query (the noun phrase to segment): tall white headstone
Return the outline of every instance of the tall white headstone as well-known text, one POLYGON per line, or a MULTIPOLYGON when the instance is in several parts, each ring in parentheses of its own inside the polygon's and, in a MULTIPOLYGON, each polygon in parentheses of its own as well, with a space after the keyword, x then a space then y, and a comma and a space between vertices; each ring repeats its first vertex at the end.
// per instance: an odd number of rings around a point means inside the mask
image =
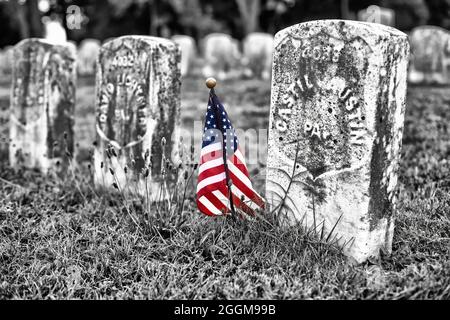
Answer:
POLYGON ((85 76, 88 75, 95 75, 95 68, 98 55, 100 50, 101 44, 100 40, 94 39, 84 39, 80 44, 78 50, 78 54, 77 59, 78 57, 77 65, 78 73, 85 76))
POLYGON ((45 39, 49 42, 53 44, 59 44, 64 45, 67 41, 67 35, 65 30, 60 21, 56 20, 47 19, 44 24, 45 32, 45 39))
POLYGON ((270 77, 272 66, 273 44, 274 38, 272 34, 256 32, 248 34, 243 41, 243 62, 246 68, 247 75, 251 77, 258 77, 266 80, 270 79, 270 77))
POLYGON ((10 130, 9 155, 10 162, 13 167, 24 166, 30 168, 37 168, 45 172, 49 169, 59 171, 68 165, 69 157, 74 156, 74 145, 73 136, 76 78, 75 55, 70 45, 56 45, 42 39, 27 39, 22 41, 14 47, 13 77, 11 91, 10 130))
POLYGON ((322 20, 298 24, 278 32, 275 37, 275 48, 273 70, 266 185, 266 194, 269 203, 280 208, 276 211, 289 222, 300 221, 309 228, 324 228, 325 232, 336 236, 340 244, 345 244, 345 253, 360 262, 371 256, 377 256, 380 249, 391 250, 397 192, 397 175, 403 128, 409 47, 406 35, 393 28, 377 24, 340 20, 322 20))
POLYGON ((180 51, 175 43, 167 39, 142 36, 123 36, 108 42, 101 47, 98 60, 96 81, 97 145, 94 152, 95 166, 95 183, 100 186, 112 187, 115 182, 123 191, 137 192, 144 195, 150 190, 151 198, 158 200, 161 195, 161 187, 164 177, 165 159, 175 160, 178 152, 180 117, 180 51), (108 146, 112 146, 116 155, 106 152, 108 146))

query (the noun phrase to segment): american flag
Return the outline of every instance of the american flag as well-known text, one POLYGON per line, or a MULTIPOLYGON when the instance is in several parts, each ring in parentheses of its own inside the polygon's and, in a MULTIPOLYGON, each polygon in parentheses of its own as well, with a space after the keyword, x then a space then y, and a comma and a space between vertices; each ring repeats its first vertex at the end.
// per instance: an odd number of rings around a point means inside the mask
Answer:
POLYGON ((238 138, 225 110, 212 89, 211 91, 205 118, 197 188, 197 205, 199 210, 203 213, 210 216, 214 216, 232 213, 238 209, 250 215, 254 216, 256 210, 264 208, 264 200, 253 188, 245 162, 243 155, 239 149, 238 138), (224 158, 228 159, 225 166, 224 158), (229 191, 231 187, 231 196, 229 191))

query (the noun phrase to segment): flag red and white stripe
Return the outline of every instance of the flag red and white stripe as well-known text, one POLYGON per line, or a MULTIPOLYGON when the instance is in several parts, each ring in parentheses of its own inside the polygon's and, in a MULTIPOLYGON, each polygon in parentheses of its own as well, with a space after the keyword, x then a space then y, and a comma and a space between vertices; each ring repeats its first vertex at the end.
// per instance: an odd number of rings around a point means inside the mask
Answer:
POLYGON ((214 216, 232 213, 232 208, 241 210, 250 215, 254 215, 256 211, 264 208, 264 200, 254 189, 250 180, 248 171, 244 157, 239 148, 238 141, 233 128, 225 110, 215 94, 212 91, 209 101, 206 115, 203 139, 198 176, 197 193, 197 205, 200 211, 207 215, 214 216), (223 160, 226 158, 226 166, 223 160), (228 177, 230 187, 227 184, 228 177))

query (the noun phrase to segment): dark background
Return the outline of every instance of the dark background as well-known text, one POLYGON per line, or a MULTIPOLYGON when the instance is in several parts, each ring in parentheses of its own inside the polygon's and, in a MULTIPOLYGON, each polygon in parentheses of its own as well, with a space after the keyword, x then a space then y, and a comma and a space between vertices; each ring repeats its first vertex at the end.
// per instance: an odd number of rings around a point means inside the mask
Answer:
POLYGON ((250 32, 259 31, 273 33, 290 25, 310 20, 333 18, 356 19, 356 13, 372 4, 394 9, 395 13, 396 28, 406 32, 419 25, 427 24, 450 28, 450 0, 322 0, 318 1, 302 0, 124 0, 0 0, 0 46, 13 45, 25 37, 43 37, 43 17, 49 17, 59 19, 67 30, 68 38, 77 42, 86 38, 95 38, 101 40, 128 34, 137 34, 169 37, 174 34, 187 34, 198 40, 210 32, 222 32, 230 34, 237 39, 241 39, 250 32), (84 18, 80 29, 68 30, 65 21, 67 9, 71 5, 78 5, 84 18), (45 1, 44 6, 38 4, 45 1), (48 7, 43 11, 41 7, 48 7))

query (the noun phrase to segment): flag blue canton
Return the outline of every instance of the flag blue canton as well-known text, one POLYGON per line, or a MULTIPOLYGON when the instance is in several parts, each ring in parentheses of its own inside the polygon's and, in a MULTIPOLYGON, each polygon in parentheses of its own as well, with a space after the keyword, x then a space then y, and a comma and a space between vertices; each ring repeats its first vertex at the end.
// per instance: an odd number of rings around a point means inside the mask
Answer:
POLYGON ((213 143, 220 142, 224 140, 224 145, 227 151, 227 158, 238 149, 238 140, 233 127, 223 106, 215 95, 211 95, 208 104, 207 111, 205 117, 205 122, 202 147, 203 148, 213 143), (230 145, 232 145, 232 149, 230 151, 230 145))

